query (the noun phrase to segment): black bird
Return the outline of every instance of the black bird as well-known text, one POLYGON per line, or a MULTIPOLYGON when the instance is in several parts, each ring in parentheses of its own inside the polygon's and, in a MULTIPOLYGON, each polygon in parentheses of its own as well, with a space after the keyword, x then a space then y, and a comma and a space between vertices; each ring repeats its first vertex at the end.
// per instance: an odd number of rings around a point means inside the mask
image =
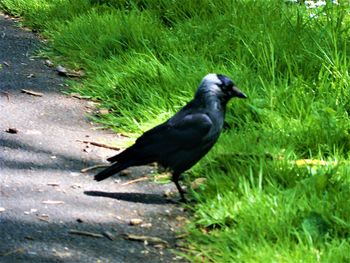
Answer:
POLYGON ((193 99, 172 117, 163 123, 147 131, 137 139, 134 144, 122 152, 107 159, 112 165, 99 173, 93 178, 99 182, 129 167, 143 165, 155 162, 164 167, 172 170, 172 180, 175 184, 180 194, 182 200, 185 202, 184 193, 179 184, 179 178, 182 173, 189 169, 201 159, 213 146, 216 142, 223 128, 226 105, 229 100, 234 97, 243 98, 247 98, 247 96, 237 88, 231 79, 226 76, 219 74, 208 74, 202 80, 197 90, 193 99))

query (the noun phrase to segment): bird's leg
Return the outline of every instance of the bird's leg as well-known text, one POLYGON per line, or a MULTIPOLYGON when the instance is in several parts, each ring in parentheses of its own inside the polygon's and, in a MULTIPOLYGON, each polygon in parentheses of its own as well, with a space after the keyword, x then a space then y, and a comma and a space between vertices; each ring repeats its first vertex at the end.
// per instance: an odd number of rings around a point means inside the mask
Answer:
POLYGON ((181 201, 186 203, 187 200, 186 199, 184 195, 185 193, 183 189, 181 187, 179 183, 179 175, 177 174, 173 174, 172 179, 172 180, 175 184, 180 195, 181 199, 181 201))

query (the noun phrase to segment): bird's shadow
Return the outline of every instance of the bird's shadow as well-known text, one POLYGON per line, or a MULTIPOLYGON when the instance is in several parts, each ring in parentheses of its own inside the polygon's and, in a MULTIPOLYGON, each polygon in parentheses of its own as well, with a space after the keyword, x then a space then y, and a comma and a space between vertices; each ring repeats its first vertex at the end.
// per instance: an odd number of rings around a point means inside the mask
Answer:
POLYGON ((136 193, 120 192, 113 192, 93 191, 84 191, 84 194, 89 195, 87 196, 105 197, 131 202, 137 203, 152 204, 167 204, 172 203, 177 204, 178 202, 174 200, 167 199, 164 197, 160 195, 154 194, 136 193))

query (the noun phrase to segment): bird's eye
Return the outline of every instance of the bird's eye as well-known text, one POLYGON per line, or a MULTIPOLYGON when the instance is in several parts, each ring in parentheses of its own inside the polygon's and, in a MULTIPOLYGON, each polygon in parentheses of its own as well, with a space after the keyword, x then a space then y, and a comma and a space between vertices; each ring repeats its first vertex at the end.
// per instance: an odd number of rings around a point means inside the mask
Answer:
POLYGON ((223 89, 225 85, 222 83, 218 84, 218 86, 222 89, 223 89))
POLYGON ((233 85, 225 83, 222 83, 218 85, 222 91, 226 91, 231 89, 233 85))

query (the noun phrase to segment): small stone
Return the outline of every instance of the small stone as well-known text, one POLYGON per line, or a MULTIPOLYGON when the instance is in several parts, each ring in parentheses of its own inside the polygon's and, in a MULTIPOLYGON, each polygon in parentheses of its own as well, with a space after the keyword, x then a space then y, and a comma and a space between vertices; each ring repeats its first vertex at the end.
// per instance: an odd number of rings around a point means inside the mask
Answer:
POLYGON ((57 71, 59 75, 63 76, 67 76, 67 72, 68 73, 66 68, 64 68, 64 67, 59 65, 59 66, 56 67, 56 71, 57 71))
POLYGON ((55 64, 51 61, 47 59, 46 61, 45 59, 45 65, 49 67, 53 67, 54 65, 55 64))
POLYGON ((171 198, 177 195, 177 191, 172 191, 169 189, 167 189, 165 190, 163 195, 167 198, 171 198))
POLYGON ((8 133, 13 134, 17 134, 18 133, 18 129, 12 127, 8 128, 7 130, 4 130, 8 133))
POLYGON ((139 218, 134 218, 130 220, 130 225, 138 225, 142 224, 143 220, 139 218))

